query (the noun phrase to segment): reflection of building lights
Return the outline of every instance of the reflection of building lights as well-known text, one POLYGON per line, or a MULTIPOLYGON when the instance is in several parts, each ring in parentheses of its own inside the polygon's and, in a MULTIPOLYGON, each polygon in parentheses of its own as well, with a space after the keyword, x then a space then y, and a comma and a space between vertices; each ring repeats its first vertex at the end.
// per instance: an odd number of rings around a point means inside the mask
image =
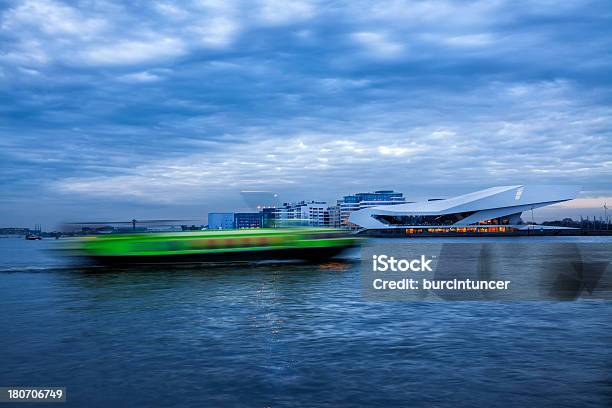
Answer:
POLYGON ((443 228, 439 227, 433 228, 415 228, 413 227, 404 229, 404 233, 407 235, 413 235, 425 233, 440 234, 455 234, 478 233, 500 233, 516 231, 516 229, 503 226, 484 226, 482 227, 449 227, 443 228))

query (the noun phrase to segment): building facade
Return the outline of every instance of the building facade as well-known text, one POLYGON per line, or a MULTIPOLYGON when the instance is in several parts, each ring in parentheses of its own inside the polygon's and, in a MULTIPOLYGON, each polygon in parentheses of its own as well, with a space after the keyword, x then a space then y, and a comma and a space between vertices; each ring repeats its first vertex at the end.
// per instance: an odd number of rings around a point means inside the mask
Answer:
POLYGON ((303 201, 295 203, 285 203, 280 207, 276 209, 275 215, 275 219, 278 224, 317 226, 322 227, 330 225, 330 217, 328 209, 328 203, 323 201, 303 201))
POLYGON ((231 229, 235 228, 234 223, 234 213, 228 212, 218 212, 214 213, 208 213, 208 229, 231 229))
POLYGON ((339 208, 339 227, 352 228, 357 228, 355 224, 351 223, 349 219, 351 214, 356 211, 376 206, 385 205, 394 205, 406 203, 403 193, 395 192, 392 190, 379 190, 379 191, 364 193, 359 193, 352 195, 345 196, 340 200, 338 200, 337 205, 339 208))
MULTIPOLYGON (((523 212, 573 199, 579 191, 579 186, 535 186, 515 185, 495 187, 447 199, 436 199, 420 202, 395 205, 384 205, 367 208, 352 212, 348 220, 363 229, 368 230, 394 231, 410 235, 414 234, 441 233, 450 232, 454 233, 509 232, 532 229, 533 225, 523 224, 521 217, 523 212)), ((549 227, 537 226, 538 230, 549 227)))
POLYGON ((261 224, 263 228, 274 228, 276 225, 276 207, 265 207, 267 208, 262 208, 260 212, 261 218, 261 224))
POLYGON ((339 228, 342 226, 341 221, 341 217, 340 206, 338 205, 334 205, 336 206, 332 206, 328 207, 329 217, 329 226, 333 228, 339 228))
POLYGON ((261 213, 258 212, 254 213, 234 213, 234 228, 238 229, 253 228, 262 228, 262 217, 261 213))

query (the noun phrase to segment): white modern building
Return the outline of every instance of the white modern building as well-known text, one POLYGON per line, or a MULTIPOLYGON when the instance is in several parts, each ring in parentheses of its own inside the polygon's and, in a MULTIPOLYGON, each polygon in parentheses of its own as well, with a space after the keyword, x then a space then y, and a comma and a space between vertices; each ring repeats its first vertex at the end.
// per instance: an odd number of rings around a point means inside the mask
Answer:
POLYGON ((280 207, 276 209, 275 216, 275 221, 280 225, 293 223, 295 224, 313 226, 328 226, 330 222, 329 216, 328 203, 323 201, 302 201, 297 203, 285 203, 280 207))
MULTIPOLYGON (((382 205, 355 211, 350 214, 349 221, 365 230, 380 230, 405 234, 419 234, 452 232, 456 233, 507 232, 536 228, 532 225, 523 223, 521 218, 522 212, 529 212, 537 208, 574 199, 581 188, 574 186, 538 186, 514 185, 495 187, 446 199, 434 199, 418 202, 394 205, 382 205)), ((545 227, 537 225, 538 229, 556 227, 545 227)))

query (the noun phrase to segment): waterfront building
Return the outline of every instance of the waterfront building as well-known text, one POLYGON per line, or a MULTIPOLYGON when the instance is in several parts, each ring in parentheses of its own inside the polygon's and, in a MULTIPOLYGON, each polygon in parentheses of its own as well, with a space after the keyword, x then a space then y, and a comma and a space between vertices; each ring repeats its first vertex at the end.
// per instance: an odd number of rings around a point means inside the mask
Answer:
POLYGON ((341 213, 339 204, 334 206, 332 206, 328 207, 329 217, 329 226, 333 228, 340 228, 342 224, 341 223, 341 213))
POLYGON ((580 188, 573 186, 536 186, 514 185, 490 188, 446 199, 436 199, 419 202, 394 205, 384 205, 361 209, 350 214, 349 222, 365 230, 408 235, 456 233, 504 233, 508 232, 551 229, 564 227, 541 226, 523 223, 521 217, 523 212, 573 199, 577 196, 580 188))
POLYGON ((329 226, 330 220, 329 218, 328 203, 323 201, 302 201, 295 203, 284 203, 281 207, 277 208, 275 213, 276 221, 282 224, 291 223, 312 226, 329 226))
POLYGON ((261 213, 258 212, 254 213, 234 213, 234 228, 238 229, 251 228, 262 228, 262 218, 261 213))
POLYGON ((263 228, 272 228, 276 226, 276 207, 268 207, 266 208, 262 208, 259 214, 260 214, 261 218, 261 224, 263 228))
POLYGON ((337 201, 337 204, 339 208, 339 226, 350 228, 354 228, 357 226, 349 221, 350 215, 355 211, 376 206, 387 205, 394 205, 406 203, 403 193, 395 192, 392 190, 377 190, 379 191, 364 193, 359 193, 352 195, 348 195, 337 201))
POLYGON ((208 213, 208 229, 231 229, 235 228, 234 221, 234 213, 228 212, 217 212, 213 213, 208 213))

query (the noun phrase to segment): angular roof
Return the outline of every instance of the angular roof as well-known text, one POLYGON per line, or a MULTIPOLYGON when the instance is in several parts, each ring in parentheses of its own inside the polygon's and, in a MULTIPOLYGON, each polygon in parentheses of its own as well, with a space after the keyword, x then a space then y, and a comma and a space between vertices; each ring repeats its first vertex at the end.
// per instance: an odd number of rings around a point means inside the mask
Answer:
POLYGON ((395 205, 383 205, 364 209, 351 213, 348 221, 366 228, 389 228, 389 226, 372 217, 376 215, 409 216, 432 215, 439 215, 469 212, 474 214, 457 223, 457 225, 514 214, 549 205, 569 200, 574 199, 581 188, 577 186, 543 185, 512 185, 494 187, 442 200, 425 201, 395 205))
POLYGON ((442 200, 426 201, 395 205, 387 205, 372 207, 377 213, 390 215, 400 213, 405 213, 425 215, 449 214, 459 212, 486 210, 496 208, 511 207, 527 205, 548 204, 574 199, 581 188, 577 186, 539 185, 540 186, 512 185, 494 187, 442 200))

